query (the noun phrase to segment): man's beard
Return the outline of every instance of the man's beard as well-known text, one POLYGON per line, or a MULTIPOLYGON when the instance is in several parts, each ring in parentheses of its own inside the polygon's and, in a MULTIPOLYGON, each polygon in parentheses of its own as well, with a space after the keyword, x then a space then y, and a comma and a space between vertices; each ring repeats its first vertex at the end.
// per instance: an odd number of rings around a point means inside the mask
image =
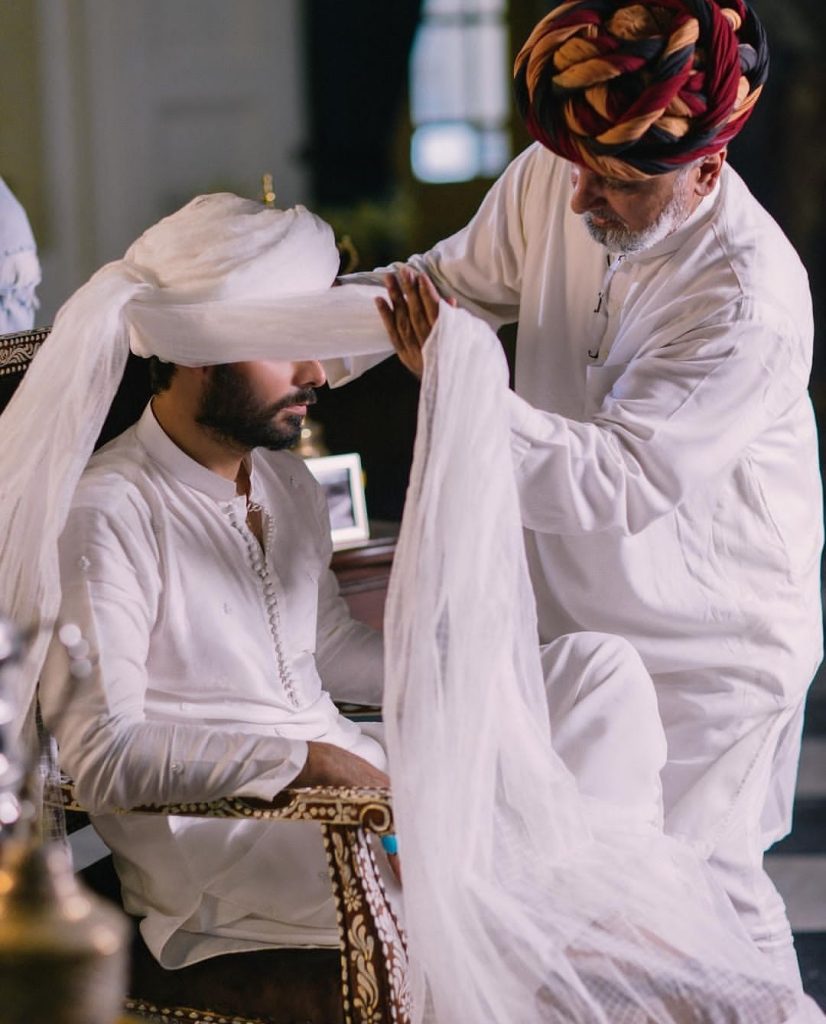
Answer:
POLYGON ((301 432, 303 416, 291 415, 279 423, 275 421, 276 413, 290 406, 314 404, 317 398, 313 388, 298 389, 272 405, 264 406, 255 398, 248 382, 230 363, 213 367, 202 397, 196 422, 210 430, 215 436, 244 451, 259 447, 275 450, 289 448, 297 442, 301 432))
POLYGON ((639 231, 631 231, 609 210, 605 210, 605 218, 615 222, 606 227, 593 223, 594 211, 589 211, 583 214, 583 219, 591 237, 611 252, 629 255, 647 250, 677 230, 687 218, 690 212, 691 192, 683 186, 685 178, 681 177, 676 180, 674 193, 672 197, 651 225, 639 231))

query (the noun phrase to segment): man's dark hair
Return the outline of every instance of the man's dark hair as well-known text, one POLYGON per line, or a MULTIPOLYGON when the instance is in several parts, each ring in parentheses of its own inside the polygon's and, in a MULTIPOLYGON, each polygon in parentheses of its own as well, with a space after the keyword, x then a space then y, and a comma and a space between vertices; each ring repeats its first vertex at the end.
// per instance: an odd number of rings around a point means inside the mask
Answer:
POLYGON ((150 386, 152 394, 156 395, 169 388, 172 379, 177 368, 176 364, 163 361, 155 355, 149 357, 149 374, 150 386))

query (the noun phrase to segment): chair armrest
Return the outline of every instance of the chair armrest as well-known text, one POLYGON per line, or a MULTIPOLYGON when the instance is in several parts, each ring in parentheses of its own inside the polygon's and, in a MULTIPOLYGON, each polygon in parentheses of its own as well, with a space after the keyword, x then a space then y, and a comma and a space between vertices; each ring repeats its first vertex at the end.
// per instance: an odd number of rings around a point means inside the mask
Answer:
MULTIPOLYGON (((314 821, 321 829, 336 904, 339 933, 345 1020, 354 1024, 371 1024, 386 1019, 405 1024, 410 1020, 410 997, 407 982, 407 955, 405 939, 396 915, 388 900, 367 833, 382 835, 394 830, 389 789, 321 787, 285 788, 270 802, 251 798, 229 797, 209 802, 196 802, 134 808, 127 812, 230 819, 249 818, 265 821, 314 821)), ((85 811, 75 798, 71 780, 63 776, 58 794, 65 810, 85 811)))
MULTIPOLYGON (((308 821, 351 828, 361 828, 380 835, 392 832, 393 822, 389 788, 317 786, 297 788, 287 788, 281 791, 270 802, 253 798, 227 797, 211 801, 139 806, 118 813, 141 813, 211 818, 308 821)), ((60 785, 60 796, 65 810, 87 812, 76 800, 72 781, 63 775, 60 785)))

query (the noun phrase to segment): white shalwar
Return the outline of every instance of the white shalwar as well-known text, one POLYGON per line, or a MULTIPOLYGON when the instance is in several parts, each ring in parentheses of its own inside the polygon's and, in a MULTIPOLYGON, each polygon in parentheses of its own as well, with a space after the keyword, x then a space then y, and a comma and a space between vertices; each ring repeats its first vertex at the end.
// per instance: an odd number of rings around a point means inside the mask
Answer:
POLYGON ((580 217, 570 210, 570 164, 534 144, 509 166, 466 228, 408 263, 429 273, 439 288, 495 326, 518 319, 515 391, 511 398, 512 443, 541 641, 584 629, 623 635, 639 651, 654 681, 668 744, 668 762, 662 774, 667 831, 690 842, 714 867, 754 938, 767 951, 788 957, 790 936, 782 904, 762 869, 762 853, 789 828, 804 698, 822 652, 819 562, 822 543, 821 494, 813 413, 806 391, 812 352, 811 302, 805 270, 780 230, 727 165, 715 190, 680 229, 642 254, 612 257, 590 237, 580 217))
POLYGON ((253 452, 250 501, 263 507, 266 555, 246 524, 246 500, 229 481, 190 459, 164 434, 149 406, 138 423, 93 457, 79 485, 61 541, 62 624, 77 624, 85 639, 71 651, 79 677, 70 676, 64 646, 53 642, 40 689, 44 719, 60 744, 61 763, 76 781, 78 798, 92 812, 95 826, 114 853, 127 911, 144 916, 141 932, 162 965, 175 968, 218 953, 276 945, 338 945, 338 934, 319 828, 312 824, 206 820, 112 813, 115 808, 154 803, 209 800, 232 794, 270 799, 297 776, 306 759, 308 739, 334 743, 386 768, 383 747, 339 714, 326 690, 343 700, 376 704, 382 697, 382 647, 380 635, 351 619, 329 566, 331 543, 324 495, 300 459, 288 452, 253 452))

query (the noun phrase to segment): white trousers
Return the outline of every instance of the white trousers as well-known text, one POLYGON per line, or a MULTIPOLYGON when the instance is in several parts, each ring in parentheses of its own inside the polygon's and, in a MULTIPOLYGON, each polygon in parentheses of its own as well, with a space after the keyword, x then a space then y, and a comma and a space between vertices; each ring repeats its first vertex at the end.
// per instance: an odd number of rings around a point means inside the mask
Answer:
POLYGON ((583 632, 563 636, 541 649, 554 749, 576 779, 580 793, 626 809, 629 818, 662 825, 662 789, 659 775, 666 761, 666 741, 659 715, 653 683, 636 650, 620 636, 583 632))
MULTIPOLYGON (((652 680, 635 649, 625 640, 614 635, 585 632, 563 636, 541 650, 554 749, 574 776, 581 792, 620 809, 629 824, 661 824, 663 816, 660 774, 667 758, 666 743, 652 680)), ((318 830, 313 825, 242 823, 263 833, 243 865, 226 873, 216 891, 207 894, 198 912, 167 945, 161 960, 171 967, 218 953, 263 946, 336 943, 337 935, 324 854, 318 830), (175 948, 186 935, 182 950, 175 948)), ((799 974, 783 903, 760 864, 748 867, 718 856, 709 863, 759 947, 799 983, 799 974)), ((381 727, 371 726, 365 730, 381 741, 381 727)), ((394 880, 386 878, 387 889, 395 890, 394 880)))
MULTIPOLYGON (((653 683, 636 650, 620 636, 584 632, 562 636, 542 649, 554 748, 576 779, 581 792, 627 809, 628 818, 661 823, 663 813, 660 774, 666 759, 666 743, 653 683)), ((791 932, 783 901, 763 868, 761 855, 745 863, 741 836, 733 835, 729 844, 719 843, 708 861, 709 868, 728 895, 752 939, 794 987, 801 987, 800 975, 791 932)))

